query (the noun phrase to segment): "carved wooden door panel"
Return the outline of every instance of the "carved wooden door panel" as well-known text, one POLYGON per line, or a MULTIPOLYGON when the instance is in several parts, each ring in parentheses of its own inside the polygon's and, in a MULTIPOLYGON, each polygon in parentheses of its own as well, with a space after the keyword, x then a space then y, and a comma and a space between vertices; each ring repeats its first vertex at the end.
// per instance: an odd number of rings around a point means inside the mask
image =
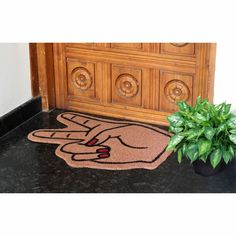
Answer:
POLYGON ((167 124, 166 117, 169 113, 176 110, 176 101, 184 100, 191 104, 193 104, 197 96, 207 97, 212 101, 213 93, 213 88, 215 44, 203 43, 71 43, 61 44, 53 44, 54 54, 54 58, 56 98, 56 106, 60 108, 90 113, 97 114, 161 124, 167 124))

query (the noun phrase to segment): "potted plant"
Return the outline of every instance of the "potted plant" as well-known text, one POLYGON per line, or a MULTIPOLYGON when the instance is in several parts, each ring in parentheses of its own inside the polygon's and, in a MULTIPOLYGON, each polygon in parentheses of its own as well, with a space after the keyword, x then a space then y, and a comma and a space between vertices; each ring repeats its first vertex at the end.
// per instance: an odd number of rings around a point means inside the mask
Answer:
POLYGON ((236 116, 230 112, 231 105, 229 104, 223 103, 216 105, 209 103, 207 99, 202 100, 199 96, 194 106, 192 107, 183 101, 177 103, 179 110, 167 118, 169 122, 169 131, 174 134, 170 139, 166 151, 172 150, 178 154, 178 162, 181 163, 183 157, 186 157, 192 163, 196 173, 206 176, 212 175, 219 171, 223 166, 228 164, 236 157, 236 116))

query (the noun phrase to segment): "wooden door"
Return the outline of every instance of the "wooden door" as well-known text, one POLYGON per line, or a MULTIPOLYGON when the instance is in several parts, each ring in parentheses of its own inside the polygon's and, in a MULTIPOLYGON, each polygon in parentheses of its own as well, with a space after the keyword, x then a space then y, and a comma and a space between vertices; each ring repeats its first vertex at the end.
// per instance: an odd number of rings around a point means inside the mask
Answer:
POLYGON ((205 43, 53 43, 55 86, 55 99, 57 108, 79 111, 89 113, 128 119, 167 125, 166 116, 176 110, 176 101, 185 100, 192 106, 197 96, 208 97, 211 101, 213 97, 214 63, 215 57, 215 44, 205 43))

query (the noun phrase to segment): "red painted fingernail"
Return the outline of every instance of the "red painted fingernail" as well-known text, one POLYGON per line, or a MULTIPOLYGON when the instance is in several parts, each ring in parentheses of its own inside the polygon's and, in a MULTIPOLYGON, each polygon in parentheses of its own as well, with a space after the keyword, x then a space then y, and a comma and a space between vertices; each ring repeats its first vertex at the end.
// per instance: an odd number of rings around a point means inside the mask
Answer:
POLYGON ((94 138, 87 143, 86 144, 87 146, 91 146, 95 144, 98 140, 99 139, 94 138))
POLYGON ((107 153, 103 153, 105 154, 99 154, 98 157, 101 158, 105 158, 111 156, 107 153))
POLYGON ((105 151, 105 153, 110 151, 109 150, 108 148, 101 148, 96 150, 98 151, 96 152, 100 153, 104 153, 105 151))

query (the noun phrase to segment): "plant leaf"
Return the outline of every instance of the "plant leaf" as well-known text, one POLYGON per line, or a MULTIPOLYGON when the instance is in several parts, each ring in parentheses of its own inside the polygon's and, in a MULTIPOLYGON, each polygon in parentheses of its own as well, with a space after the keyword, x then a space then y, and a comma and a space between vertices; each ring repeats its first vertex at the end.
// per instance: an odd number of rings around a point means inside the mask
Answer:
POLYGON ((211 154, 212 150, 213 149, 210 150, 199 158, 200 159, 204 162, 206 163, 207 160, 209 155, 211 154))
POLYGON ((187 112, 188 112, 192 109, 191 108, 185 101, 180 101, 182 102, 177 102, 177 106, 179 107, 180 111, 187 112))
POLYGON ((228 163, 231 159, 231 154, 229 150, 224 150, 223 148, 222 155, 223 153, 223 158, 226 164, 228 164, 228 163))
POLYGON ((181 127, 176 127, 170 126, 169 130, 173 133, 178 133, 182 131, 184 129, 181 127))
POLYGON ((230 144, 229 149, 230 154, 231 152, 231 157, 234 157, 234 150, 232 146, 230 144))
POLYGON ((180 148, 178 151, 178 162, 181 163, 182 161, 182 150, 180 148))
POLYGON ((206 153, 210 151, 212 143, 210 142, 212 141, 206 140, 199 140, 198 142, 198 146, 199 156, 201 156, 206 153))
POLYGON ((229 138, 235 145, 236 143, 236 135, 232 134, 230 136, 229 134, 229 138))
POLYGON ((187 155, 191 161, 191 163, 195 161, 197 159, 198 155, 198 148, 197 144, 193 143, 189 145, 187 149, 187 155))
POLYGON ((199 136, 199 138, 204 131, 203 129, 197 128, 196 129, 192 129, 186 132, 183 132, 183 133, 186 137, 187 140, 190 140, 195 138, 199 136))
POLYGON ((220 163, 222 156, 221 150, 219 149, 215 149, 217 150, 213 151, 210 157, 210 161, 213 168, 217 168, 215 167, 220 163))
POLYGON ((222 112, 225 116, 226 115, 230 112, 231 104, 224 104, 222 108, 222 112))
POLYGON ((224 104, 225 103, 223 103, 216 105, 215 108, 216 111, 220 111, 222 108, 224 104))
POLYGON ((205 137, 209 140, 212 140, 213 136, 215 135, 216 131, 213 127, 206 127, 204 131, 204 132, 205 137))
POLYGON ((189 128, 193 128, 196 127, 196 124, 192 122, 187 120, 185 123, 189 128))
POLYGON ((236 129, 233 129, 229 131, 230 133, 235 134, 236 134, 236 129))
POLYGON ((236 116, 234 116, 230 118, 227 123, 229 127, 234 129, 235 127, 236 129, 236 116))
POLYGON ((179 127, 183 125, 184 121, 183 117, 178 113, 177 112, 172 115, 167 117, 167 119, 169 122, 171 126, 175 127, 179 127))
POLYGON ((183 140, 184 136, 180 134, 175 134, 177 135, 172 136, 169 141, 168 145, 166 149, 166 151, 173 150, 174 150, 175 147, 183 140))
POLYGON ((194 105, 194 109, 196 112, 199 108, 201 103, 201 98, 199 95, 196 100, 195 107, 194 105))
POLYGON ((210 113, 213 118, 216 114, 216 110, 214 105, 209 103, 208 106, 209 113, 210 113))
POLYGON ((187 148, 187 144, 185 142, 182 147, 182 152, 184 156, 186 153, 187 148))
POLYGON ((205 108, 206 105, 209 104, 208 99, 206 97, 201 103, 202 108, 205 108))
POLYGON ((203 122, 207 121, 207 117, 206 117, 199 113, 196 113, 195 115, 196 121, 200 123, 203 122))
POLYGON ((208 154, 205 154, 201 156, 200 159, 201 160, 205 163, 206 163, 208 156, 208 154))
POLYGON ((227 128, 227 124, 226 123, 222 123, 218 128, 217 126, 216 133, 217 134, 218 134, 223 131, 227 128))

